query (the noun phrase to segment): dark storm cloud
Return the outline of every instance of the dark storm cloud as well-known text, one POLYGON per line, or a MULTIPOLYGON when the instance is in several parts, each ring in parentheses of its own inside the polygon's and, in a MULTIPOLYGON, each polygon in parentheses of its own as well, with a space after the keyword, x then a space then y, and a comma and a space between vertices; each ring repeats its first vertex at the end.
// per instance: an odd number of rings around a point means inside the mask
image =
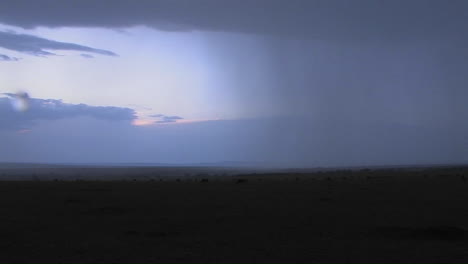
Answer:
POLYGON ((160 114, 156 114, 154 115, 150 115, 150 117, 153 117, 159 119, 155 122, 160 124, 167 123, 173 123, 177 121, 177 120, 181 120, 184 118, 177 116, 168 116, 160 114))
POLYGON ((18 61, 19 59, 20 58, 12 57, 2 54, 0 54, 0 61, 18 61))
MULTIPOLYGON (((86 148, 81 151, 69 151, 69 155, 77 153, 85 159, 92 159, 97 146, 108 147, 100 156, 109 161, 207 162, 221 160, 247 160, 287 166, 323 166, 377 164, 443 163, 468 162, 468 104, 466 104, 468 76, 468 40, 466 28, 468 24, 468 0, 171 0, 107 1, 7 0, 0 3, 0 23, 29 28, 41 26, 52 27, 90 27, 119 28, 140 25, 170 31, 200 30, 259 34, 247 37, 253 42, 243 42, 244 36, 237 34, 207 34, 207 61, 223 73, 215 76, 227 88, 217 89, 218 95, 209 98, 223 98, 244 116, 273 116, 267 120, 199 122, 187 125, 135 127, 124 126, 112 130, 115 140, 106 144, 100 143, 109 139, 108 128, 94 141, 92 154, 86 148), (114 151, 120 145, 123 151, 114 151), (128 160, 122 159, 122 155, 128 155, 128 160)), ((17 116, 33 112, 32 106, 29 112, 0 113, 1 126, 5 126, 5 116, 17 116)), ((40 141, 46 150, 57 138, 48 134, 40 141)), ((174 122, 177 118, 161 115, 153 115, 155 122, 174 122)), ((69 141, 66 133, 59 133, 63 141, 69 141)), ((62 123, 69 122, 78 127, 74 120, 62 119, 62 123)), ((62 127, 71 131, 79 131, 66 126, 62 127)), ((75 144, 80 148, 86 144, 75 144)), ((55 159, 63 157, 62 152, 55 159)))
POLYGON ((172 31, 185 30, 202 30, 291 35, 310 37, 318 39, 344 39, 369 40, 375 37, 390 39, 401 38, 436 37, 460 34, 468 21, 467 13, 468 2, 463 0, 442 1, 438 0, 319 0, 259 0, 249 1, 227 0, 222 1, 216 0, 151 0, 129 1, 125 0, 101 1, 85 0, 75 1, 37 0, 5 0, 0 5, 0 22, 27 28, 39 26, 58 27, 66 26, 105 27, 111 28, 144 25, 172 31))
POLYGON ((18 99, 18 95, 14 94, 3 94, 10 98, 0 98, 0 129, 19 129, 30 128, 36 121, 45 120, 49 120, 68 119, 78 117, 90 117, 101 120, 118 121, 124 121, 129 122, 137 118, 133 109, 108 106, 92 106, 84 104, 70 104, 64 103, 60 100, 49 99, 25 98, 29 100, 27 109, 24 108, 20 111, 14 107, 17 99, 18 99))
POLYGON ((0 31, 0 47, 3 48, 19 52, 31 54, 37 56, 45 56, 56 55, 48 50, 64 50, 83 51, 98 54, 110 56, 116 56, 116 54, 110 51, 99 49, 89 47, 76 44, 56 41, 43 38, 31 35, 25 34, 19 34, 14 32, 8 31, 0 31))

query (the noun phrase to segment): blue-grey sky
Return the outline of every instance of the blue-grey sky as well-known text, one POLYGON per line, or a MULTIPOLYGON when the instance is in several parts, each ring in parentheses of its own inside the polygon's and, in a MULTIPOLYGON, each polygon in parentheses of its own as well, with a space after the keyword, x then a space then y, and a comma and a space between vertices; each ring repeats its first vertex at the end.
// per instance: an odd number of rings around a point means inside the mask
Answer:
POLYGON ((440 163, 466 163, 468 159, 468 103, 467 75, 468 37, 466 32, 468 4, 464 1, 404 0, 292 0, 220 1, 216 0, 88 1, 71 2, 47 0, 14 0, 0 3, 0 135, 4 140, 0 146, 0 161, 33 162, 144 162, 185 163, 232 161, 244 161, 271 165, 311 167, 324 166, 440 163))

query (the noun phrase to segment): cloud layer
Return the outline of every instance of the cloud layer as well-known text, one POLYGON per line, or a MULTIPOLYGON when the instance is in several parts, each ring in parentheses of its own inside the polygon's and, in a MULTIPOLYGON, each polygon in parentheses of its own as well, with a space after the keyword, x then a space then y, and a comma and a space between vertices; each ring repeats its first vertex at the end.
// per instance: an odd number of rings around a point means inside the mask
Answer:
POLYGON ((249 120, 224 120, 163 126, 131 126, 122 122, 105 122, 95 119, 76 118, 45 121, 38 125, 29 133, 18 134, 16 131, 0 130, 0 136, 2 143, 0 150, 0 160, 13 162, 76 163, 139 163, 143 162, 156 163, 205 163, 225 161, 245 161, 278 167, 358 166, 408 164, 437 164, 464 163, 468 157, 468 149, 466 144, 467 126, 463 125, 456 130, 447 131, 445 127, 409 126, 394 124, 377 123, 371 126, 361 123, 345 123, 332 121, 327 124, 310 125, 310 130, 298 132, 290 129, 308 120, 293 118, 278 120, 255 119, 249 120), (271 123, 281 123, 277 133, 271 134, 271 123), (368 129, 362 130, 363 125, 368 129))
POLYGON ((27 28, 39 26, 58 27, 67 26, 90 27, 107 27, 112 28, 145 25, 171 31, 184 30, 202 30, 291 35, 323 39, 351 39, 369 41, 377 36, 388 40, 427 37, 435 39, 443 35, 458 35, 464 28, 468 21, 466 14, 468 2, 461 0, 444 1, 436 0, 356 0, 352 1, 344 0, 264 0, 246 1, 228 0, 224 1, 210 0, 187 1, 183 0, 143 0, 136 2, 124 0, 100 1, 84 0, 73 2, 49 0, 12 0, 3 2, 0 6, 0 22, 27 28))
MULTIPOLYGON (((18 52, 26 53, 37 56, 44 56, 57 55, 54 53, 50 52, 50 50, 66 50, 86 52, 109 56, 118 56, 112 52, 107 50, 97 49, 86 46, 76 44, 72 43, 62 42, 51 40, 35 36, 26 34, 20 34, 10 31, 0 31, 0 47, 18 52)), ((0 61, 2 57, 0 54, 0 61)), ((5 56, 9 58, 11 57, 5 56)))
POLYGON ((136 118, 136 115, 134 109, 108 106, 92 106, 84 104, 70 104, 64 103, 60 100, 28 98, 28 108, 20 112, 18 107, 14 107, 18 104, 17 100, 20 99, 16 94, 3 94, 10 98, 0 98, 0 130, 5 129, 26 129, 31 127, 35 122, 43 120, 49 120, 68 119, 78 117, 89 117, 100 120, 119 121, 124 121, 129 123, 136 118))
POLYGON ((0 54, 0 61, 18 61, 19 59, 20 58, 12 57, 2 54, 0 54))
POLYGON ((156 115, 151 115, 149 116, 158 119, 158 120, 154 122, 160 124, 169 123, 173 123, 178 121, 176 120, 182 120, 183 118, 179 116, 168 116, 161 114, 154 114, 156 115))

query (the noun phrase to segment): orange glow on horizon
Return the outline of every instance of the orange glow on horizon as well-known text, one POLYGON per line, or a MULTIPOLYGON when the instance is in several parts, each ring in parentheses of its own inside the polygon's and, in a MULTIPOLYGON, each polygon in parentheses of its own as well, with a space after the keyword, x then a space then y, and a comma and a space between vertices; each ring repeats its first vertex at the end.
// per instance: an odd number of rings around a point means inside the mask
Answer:
POLYGON ((133 120, 132 125, 137 126, 145 126, 152 125, 156 122, 153 120, 138 119, 134 119, 136 120, 133 120))
POLYGON ((18 130, 17 133, 19 134, 23 134, 31 132, 33 130, 27 129, 20 129, 22 130, 18 130))
POLYGON ((154 126, 167 125, 186 124, 202 122, 214 121, 218 121, 223 119, 183 119, 177 120, 173 122, 167 122, 159 123, 154 120, 146 119, 135 119, 132 123, 132 125, 137 126, 154 126))

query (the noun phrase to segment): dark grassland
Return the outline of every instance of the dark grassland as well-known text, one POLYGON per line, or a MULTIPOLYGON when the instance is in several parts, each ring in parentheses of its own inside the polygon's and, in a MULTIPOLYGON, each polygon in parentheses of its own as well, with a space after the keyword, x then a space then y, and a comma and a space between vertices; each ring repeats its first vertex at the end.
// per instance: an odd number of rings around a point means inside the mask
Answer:
MULTIPOLYGON (((26 181, 0 181, 0 262, 83 263, 201 262, 210 263, 242 262, 247 263, 381 262, 459 263, 468 261, 468 168, 435 168, 305 172, 262 173, 241 175, 200 175, 181 177, 165 177, 148 172, 147 177, 137 169, 139 177, 131 178, 132 170, 127 169, 128 180, 94 181, 77 179, 65 181, 59 169, 48 171, 48 182, 36 174, 26 181)), ((5 171, 2 176, 6 177, 13 171, 5 171)), ((106 170, 98 171, 105 176, 106 170)))

